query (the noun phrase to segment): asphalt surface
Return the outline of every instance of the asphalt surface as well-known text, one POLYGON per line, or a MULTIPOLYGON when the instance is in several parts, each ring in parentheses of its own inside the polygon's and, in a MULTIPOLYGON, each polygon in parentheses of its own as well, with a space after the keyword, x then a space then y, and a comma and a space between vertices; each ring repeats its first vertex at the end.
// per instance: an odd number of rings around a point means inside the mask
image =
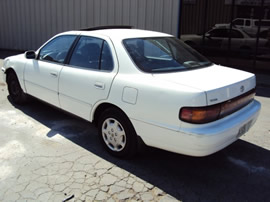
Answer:
POLYGON ((262 103, 262 110, 257 122, 245 136, 227 148, 213 155, 201 158, 189 157, 152 148, 148 148, 145 152, 130 160, 121 160, 113 157, 106 153, 99 142, 96 129, 93 125, 81 119, 74 117, 41 102, 34 100, 23 106, 14 105, 9 98, 6 85, 3 81, 1 72, 0 79, 0 201, 62 201, 66 200, 71 201, 121 201, 125 200, 136 201, 249 201, 270 201, 270 101, 269 97, 270 89, 267 85, 262 85, 257 88, 258 94, 255 98, 262 103))

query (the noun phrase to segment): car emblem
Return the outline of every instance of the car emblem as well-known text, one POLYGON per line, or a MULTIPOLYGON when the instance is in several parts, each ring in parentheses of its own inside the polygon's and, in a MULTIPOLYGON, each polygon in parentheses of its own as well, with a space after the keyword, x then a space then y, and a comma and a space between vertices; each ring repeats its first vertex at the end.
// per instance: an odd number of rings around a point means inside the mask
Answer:
POLYGON ((240 92, 244 92, 245 89, 244 86, 241 86, 240 88, 240 92))

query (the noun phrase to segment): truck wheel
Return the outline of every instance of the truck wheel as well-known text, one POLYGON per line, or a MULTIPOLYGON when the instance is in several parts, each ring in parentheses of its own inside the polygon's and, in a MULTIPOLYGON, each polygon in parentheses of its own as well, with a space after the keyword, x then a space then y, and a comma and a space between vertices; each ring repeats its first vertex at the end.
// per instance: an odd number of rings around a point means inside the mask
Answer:
POLYGON ((12 101, 16 104, 23 104, 25 103, 27 99, 27 95, 25 94, 21 88, 20 84, 16 75, 14 72, 11 72, 7 74, 7 77, 8 91, 12 101))
POLYGON ((124 113, 119 110, 115 108, 111 108, 104 111, 100 117, 98 123, 98 127, 99 137, 103 145, 108 152, 113 155, 119 157, 125 158, 129 158, 133 156, 137 151, 137 136, 132 124, 128 118, 124 113))

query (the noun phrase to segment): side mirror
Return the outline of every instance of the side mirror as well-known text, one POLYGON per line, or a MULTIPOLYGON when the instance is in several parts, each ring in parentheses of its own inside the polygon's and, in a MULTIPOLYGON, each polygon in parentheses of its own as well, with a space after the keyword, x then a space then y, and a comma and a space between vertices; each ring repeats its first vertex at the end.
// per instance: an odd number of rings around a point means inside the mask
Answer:
POLYGON ((35 51, 26 51, 25 53, 25 57, 28 59, 36 59, 36 55, 35 51))

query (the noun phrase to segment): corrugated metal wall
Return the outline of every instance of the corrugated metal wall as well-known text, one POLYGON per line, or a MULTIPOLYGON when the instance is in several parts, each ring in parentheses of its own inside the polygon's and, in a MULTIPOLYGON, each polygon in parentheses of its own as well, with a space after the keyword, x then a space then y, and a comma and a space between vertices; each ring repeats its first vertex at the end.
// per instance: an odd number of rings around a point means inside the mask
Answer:
POLYGON ((94 26, 109 25, 118 24, 131 25, 137 28, 160 31, 177 35, 178 23, 178 10, 180 0, 0 0, 0 48, 5 49, 14 49, 19 50, 36 49, 52 36, 60 32, 94 26))

